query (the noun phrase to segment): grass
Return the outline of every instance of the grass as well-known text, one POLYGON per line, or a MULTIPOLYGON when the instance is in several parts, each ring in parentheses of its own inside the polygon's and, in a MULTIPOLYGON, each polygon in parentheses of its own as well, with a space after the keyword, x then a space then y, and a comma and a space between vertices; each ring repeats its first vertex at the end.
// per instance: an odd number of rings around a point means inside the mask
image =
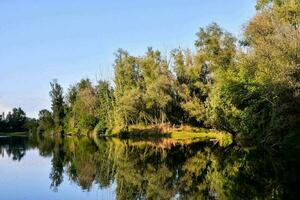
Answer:
POLYGON ((187 143, 210 140, 218 144, 225 147, 233 143, 232 135, 226 132, 222 131, 212 130, 201 128, 192 127, 187 125, 183 125, 178 127, 172 126, 168 124, 163 124, 161 125, 148 126, 140 125, 134 125, 130 126, 128 130, 125 134, 127 137, 154 138, 168 138, 174 141, 187 143))
POLYGON ((171 138, 177 140, 181 141, 182 140, 191 140, 195 141, 208 140, 213 141, 217 143, 219 143, 220 146, 227 146, 231 144, 232 144, 233 140, 231 134, 225 133, 227 132, 223 132, 212 130, 202 130, 200 131, 193 132, 187 131, 175 131, 171 132, 171 138))

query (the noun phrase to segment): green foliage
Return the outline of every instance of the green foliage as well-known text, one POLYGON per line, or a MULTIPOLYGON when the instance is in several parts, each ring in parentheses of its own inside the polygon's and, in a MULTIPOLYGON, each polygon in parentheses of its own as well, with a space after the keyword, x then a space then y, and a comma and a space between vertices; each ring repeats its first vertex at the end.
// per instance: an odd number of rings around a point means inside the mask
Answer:
POLYGON ((25 113, 20 107, 18 108, 14 108, 13 107, 12 112, 8 112, 8 113, 5 117, 5 113, 2 113, 0 116, 0 132, 12 132, 29 130, 30 127, 28 126, 27 128, 27 124, 31 121, 33 126, 34 124, 35 123, 30 120, 32 119, 27 118, 25 113))
POLYGON ((51 87, 50 95, 51 99, 51 106, 53 118, 55 129, 55 131, 60 132, 62 131, 63 127, 63 119, 65 115, 64 110, 64 103, 63 92, 63 88, 58 84, 57 80, 52 80, 54 81, 50 83, 51 87))
POLYGON ((177 92, 180 97, 180 103, 181 107, 186 113, 186 118, 183 122, 191 122, 195 121, 199 124, 202 124, 207 121, 206 110, 207 98, 209 97, 211 90, 214 86, 215 82, 219 82, 223 72, 233 65, 234 56, 236 55, 235 39, 232 35, 223 31, 217 24, 213 23, 205 28, 201 28, 197 35, 198 38, 195 43, 197 53, 192 54, 190 50, 183 51, 179 49, 173 51, 172 54, 174 62, 174 70, 176 74, 177 88, 177 92))
POLYGON ((13 108, 12 112, 13 113, 9 112, 6 117, 7 123, 7 127, 8 129, 13 131, 16 130, 23 130, 26 122, 26 115, 24 111, 20 108, 13 108))
MULTIPOLYGON (((244 38, 247 51, 239 53, 237 62, 231 67, 222 72, 223 75, 219 77, 211 94, 208 103, 209 107, 208 111, 209 123, 216 127, 233 132, 240 132, 246 138, 250 138, 276 145, 280 144, 282 139, 290 132, 294 130, 298 130, 300 112, 299 107, 300 103, 299 98, 299 68, 300 64, 298 54, 300 47, 300 39, 299 30, 295 29, 295 21, 291 21, 278 14, 279 10, 289 11, 283 6, 288 4, 292 6, 296 6, 296 1, 273 1, 268 9, 262 9, 249 23, 246 27, 244 34, 244 38)), ((259 1, 262 3, 268 1, 259 1)))
POLYGON ((270 10, 274 16, 274 17, 283 22, 286 22, 293 26, 293 28, 297 30, 299 28, 300 20, 300 2, 297 0, 257 0, 257 4, 256 6, 257 10, 263 10, 262 12, 267 11, 265 10, 270 10))
POLYGON ((115 99, 114 119, 114 123, 116 127, 127 128, 129 124, 138 122, 139 105, 140 97, 141 99, 140 93, 139 74, 139 70, 137 62, 137 58, 131 56, 125 51, 120 49, 117 53, 114 66, 115 72, 115 77, 114 81, 115 85, 114 95, 115 99))
POLYGON ((174 125, 187 123, 197 127, 202 126, 225 130, 256 142, 267 142, 274 145, 280 144, 284 137, 289 133, 299 132, 300 116, 300 62, 299 58, 300 46, 299 26, 300 22, 300 2, 295 0, 257 0, 257 14, 245 25, 244 36, 238 45, 235 37, 214 23, 200 29, 196 35, 195 50, 188 50, 176 49, 171 52, 170 59, 163 57, 160 51, 149 48, 145 55, 139 56, 132 56, 126 51, 121 49, 117 51, 114 66, 114 87, 110 86, 108 82, 101 81, 94 87, 89 79, 82 80, 70 88, 66 97, 67 102, 64 106, 62 89, 56 82, 51 83, 52 113, 55 126, 61 127, 63 120, 65 129, 70 132, 87 133, 93 131, 99 134, 118 133, 122 131, 127 131, 129 126, 137 124, 144 126, 150 126, 166 123, 174 125))
POLYGON ((119 49, 115 63, 115 88, 114 92, 115 102, 115 125, 126 129, 128 125, 141 122, 146 123, 158 123, 166 121, 167 117, 166 115, 167 109, 172 99, 171 95, 172 93, 172 80, 168 65, 166 60, 162 58, 159 51, 154 51, 149 47, 147 54, 142 57, 137 57, 131 56, 125 51, 119 49))
POLYGON ((38 122, 39 124, 39 130, 42 131, 46 131, 53 130, 54 126, 54 122, 52 117, 52 113, 49 111, 45 109, 44 109, 40 111, 39 112, 39 118, 38 122))
POLYGON ((167 60, 163 59, 160 52, 152 50, 152 48, 148 48, 146 55, 140 59, 140 66, 141 74, 143 82, 143 100, 146 106, 146 112, 151 118, 155 123, 161 123, 165 122, 167 117, 166 114, 166 110, 168 105, 171 101, 172 85, 171 75, 168 67, 167 60))
POLYGON ((79 132, 85 134, 94 129, 97 123, 96 109, 97 107, 97 100, 95 88, 92 85, 91 81, 88 79, 82 79, 80 82, 70 88, 67 97, 67 107, 68 113, 65 122, 67 129, 67 131, 74 132, 79 132))
POLYGON ((200 28, 200 30, 197 34, 198 38, 195 43, 200 59, 204 59, 205 63, 209 65, 209 70, 214 71, 220 68, 225 69, 232 65, 236 51, 235 43, 236 39, 229 33, 221 29, 216 23, 212 23, 204 29, 205 28, 200 28))
POLYGON ((114 115, 113 109, 114 101, 113 90, 110 85, 109 82, 105 81, 99 81, 97 86, 96 86, 97 106, 97 113, 98 123, 96 127, 95 126, 95 131, 97 134, 102 133, 100 134, 106 133, 107 130, 113 128, 113 113, 114 115))

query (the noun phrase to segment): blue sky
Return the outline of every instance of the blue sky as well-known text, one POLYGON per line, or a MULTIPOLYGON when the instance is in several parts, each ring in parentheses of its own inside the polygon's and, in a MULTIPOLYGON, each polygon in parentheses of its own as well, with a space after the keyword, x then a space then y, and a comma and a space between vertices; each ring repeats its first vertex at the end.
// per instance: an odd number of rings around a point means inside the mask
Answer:
POLYGON ((40 109, 50 107, 49 91, 50 87, 49 82, 56 77, 66 91, 68 86, 83 78, 89 78, 94 81, 101 78, 112 80, 113 70, 114 53, 119 48, 127 49, 132 55, 142 55, 149 46, 161 50, 164 55, 175 47, 192 48, 196 38, 195 34, 201 26, 205 26, 212 22, 216 22, 224 28, 237 36, 241 36, 241 31, 246 22, 255 14, 255 0, 146 0, 69 0, 0 0, 0 112, 7 111, 13 107, 21 106, 29 116, 36 117, 40 109))

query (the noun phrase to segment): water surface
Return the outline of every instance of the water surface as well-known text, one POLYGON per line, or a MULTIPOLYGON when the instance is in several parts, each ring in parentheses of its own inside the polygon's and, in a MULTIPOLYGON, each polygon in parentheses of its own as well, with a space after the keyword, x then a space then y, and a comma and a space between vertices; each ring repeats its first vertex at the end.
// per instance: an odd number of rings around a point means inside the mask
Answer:
POLYGON ((32 137, 0 137, 0 191, 1 199, 47 199, 51 200, 58 199, 273 199, 296 199, 299 179, 298 162, 292 155, 271 151, 261 148, 244 148, 237 146, 221 147, 213 142, 203 141, 192 143, 177 143, 170 139, 140 140, 142 139, 121 140, 116 138, 108 139, 77 137, 54 138, 38 136, 32 137))

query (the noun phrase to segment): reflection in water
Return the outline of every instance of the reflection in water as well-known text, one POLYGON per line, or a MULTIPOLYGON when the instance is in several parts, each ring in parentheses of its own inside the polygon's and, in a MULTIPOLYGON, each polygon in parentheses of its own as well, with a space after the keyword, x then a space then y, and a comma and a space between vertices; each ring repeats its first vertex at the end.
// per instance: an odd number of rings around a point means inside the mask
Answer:
MULTIPOLYGON (((200 142, 189 144, 174 144, 170 141, 162 140, 153 141, 109 139, 68 137, 62 138, 58 137, 52 138, 39 136, 31 138, 24 137, 18 138, 0 138, 0 151, 15 160, 19 161, 25 156, 27 149, 38 148, 40 155, 44 157, 51 157, 50 187, 53 191, 57 191, 65 175, 83 190, 88 192, 95 186, 104 189, 116 185, 115 194, 117 199, 231 199, 288 199, 295 198, 299 181, 298 160, 287 159, 285 154, 277 153, 273 155, 266 150, 260 149, 246 149, 236 146, 224 148, 208 142, 200 142)), ((293 157, 289 154, 289 159, 293 157)))
POLYGON ((28 137, 7 137, 1 136, 0 139, 0 152, 2 156, 2 158, 5 154, 10 157, 14 160, 16 161, 20 161, 25 155, 27 150, 31 149, 34 146, 30 145, 28 137))

